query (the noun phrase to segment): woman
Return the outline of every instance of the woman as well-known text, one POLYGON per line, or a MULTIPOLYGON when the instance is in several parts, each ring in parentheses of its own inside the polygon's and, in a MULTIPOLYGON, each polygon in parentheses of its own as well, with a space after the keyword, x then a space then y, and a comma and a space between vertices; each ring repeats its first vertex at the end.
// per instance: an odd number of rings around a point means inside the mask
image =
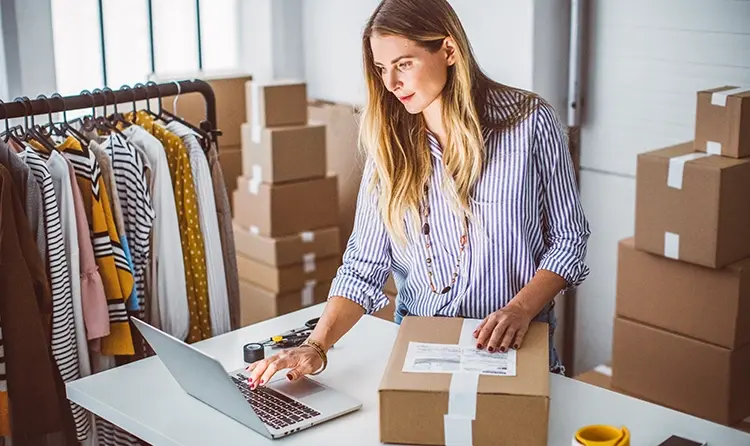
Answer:
POLYGON ((555 324, 553 297, 580 284, 589 273, 584 260, 590 230, 579 200, 565 134, 553 109, 538 96, 496 83, 483 74, 473 56, 461 23, 446 0, 383 0, 369 19, 362 39, 368 98, 361 123, 360 139, 367 156, 352 233, 320 321, 305 344, 248 366, 251 387, 265 384, 278 371, 285 369, 290 380, 321 372, 328 362, 325 352, 365 314, 382 309, 389 301, 381 289, 392 270, 398 287, 397 322, 407 315, 478 318, 483 320, 474 335, 478 348, 493 352, 520 348, 531 320, 550 323, 550 371, 565 373, 552 343, 555 324))

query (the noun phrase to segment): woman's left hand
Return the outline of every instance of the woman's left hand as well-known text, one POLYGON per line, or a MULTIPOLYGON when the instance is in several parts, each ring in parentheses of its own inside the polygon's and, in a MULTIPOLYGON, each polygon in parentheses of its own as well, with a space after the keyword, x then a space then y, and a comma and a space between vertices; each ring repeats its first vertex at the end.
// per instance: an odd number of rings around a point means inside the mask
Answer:
POLYGON ((479 325, 473 334, 477 341, 477 348, 480 349, 486 348, 491 353, 495 351, 505 352, 511 348, 517 349, 521 347, 525 334, 526 334, 532 319, 522 307, 515 303, 511 302, 503 308, 487 316, 479 325))

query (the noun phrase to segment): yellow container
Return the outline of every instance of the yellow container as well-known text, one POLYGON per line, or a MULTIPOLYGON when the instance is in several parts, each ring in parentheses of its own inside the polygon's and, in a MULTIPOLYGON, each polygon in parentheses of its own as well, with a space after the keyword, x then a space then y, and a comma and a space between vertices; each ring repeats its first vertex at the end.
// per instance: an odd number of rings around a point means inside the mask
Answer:
POLYGON ((581 428, 577 431, 573 440, 573 446, 630 446, 630 432, 626 427, 618 428, 613 426, 603 425, 592 425, 581 428))

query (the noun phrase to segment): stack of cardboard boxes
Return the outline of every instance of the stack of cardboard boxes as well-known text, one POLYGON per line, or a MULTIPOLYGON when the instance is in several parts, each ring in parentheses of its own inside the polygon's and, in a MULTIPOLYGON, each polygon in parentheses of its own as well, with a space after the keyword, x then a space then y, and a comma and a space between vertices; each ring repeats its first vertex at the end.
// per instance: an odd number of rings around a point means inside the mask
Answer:
POLYGON ((635 235, 619 242, 616 311, 614 324, 611 386, 615 390, 725 425, 741 427, 744 419, 750 415, 750 246, 750 89, 723 87, 697 93, 695 141, 640 154, 637 163, 635 235))
POLYGON ((247 110, 246 115, 250 121, 242 124, 242 174, 233 193, 234 213, 234 228, 241 293, 241 323, 246 325, 284 314, 317 303, 324 302, 340 262, 338 194, 336 175, 326 172, 326 126, 308 121, 306 84, 290 81, 246 82, 247 110))

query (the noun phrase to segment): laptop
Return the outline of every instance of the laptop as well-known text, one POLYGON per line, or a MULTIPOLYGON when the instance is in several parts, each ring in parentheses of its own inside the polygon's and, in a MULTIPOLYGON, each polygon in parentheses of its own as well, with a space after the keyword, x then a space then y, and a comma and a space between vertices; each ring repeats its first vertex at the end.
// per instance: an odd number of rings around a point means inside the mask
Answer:
POLYGON ((291 382, 281 373, 264 386, 251 390, 247 382, 248 376, 244 374, 244 368, 228 373, 218 360, 137 318, 130 318, 173 377, 188 394, 253 430, 270 439, 283 437, 357 410, 363 406, 360 402, 340 392, 307 377, 291 382))

